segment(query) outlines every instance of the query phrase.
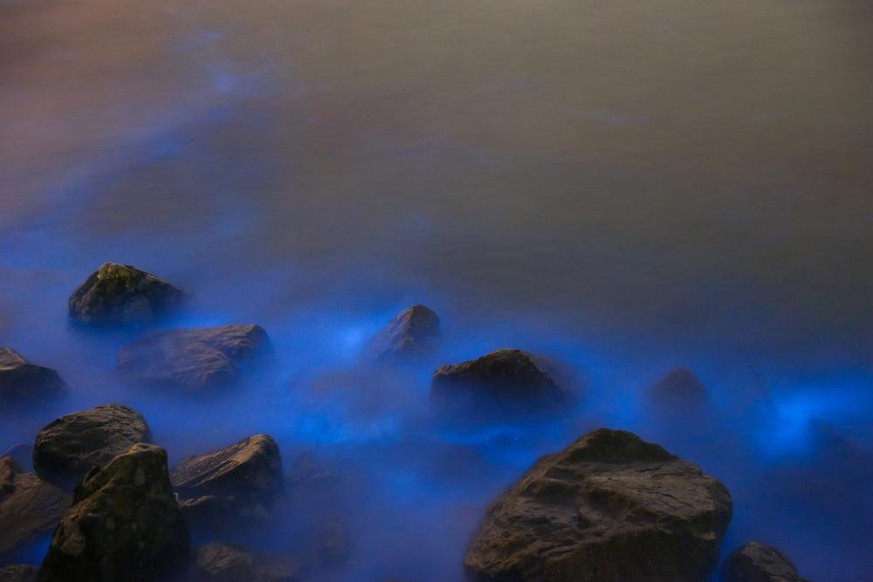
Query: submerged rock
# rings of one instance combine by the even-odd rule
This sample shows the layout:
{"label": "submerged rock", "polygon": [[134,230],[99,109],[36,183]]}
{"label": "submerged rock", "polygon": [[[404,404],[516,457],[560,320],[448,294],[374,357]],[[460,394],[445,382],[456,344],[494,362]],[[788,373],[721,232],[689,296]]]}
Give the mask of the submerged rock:
{"label": "submerged rock", "polygon": [[197,554],[196,567],[191,578],[192,582],[293,582],[299,579],[300,565],[292,558],[284,556],[265,554],[254,554],[243,549],[221,543],[213,542],[201,547]]}
{"label": "submerged rock", "polygon": [[151,274],[130,265],[107,262],[89,276],[87,280],[73,292],[68,301],[70,319],[80,324],[100,327],[150,324],[172,313],[182,302],[183,292],[170,284]]}
{"label": "submerged rock", "polygon": [[119,404],[106,404],[60,417],[40,430],[36,437],[33,454],[34,470],[43,478],[65,489],[69,489],[92,468],[101,466],[136,443],[152,441],[151,432],[143,416],[129,407]]}
{"label": "submerged rock", "polygon": [[708,401],[708,394],[703,384],[691,370],[683,368],[677,368],[668,373],[651,387],[648,392],[649,399],[657,405],[672,408],[681,408],[703,404]]}
{"label": "submerged rock", "polygon": [[723,582],[804,582],[798,573],[793,563],[777,549],[759,542],[751,541],[736,549],[727,557],[723,566]]}
{"label": "submerged rock", "polygon": [[490,506],[483,521],[466,551],[465,566],[475,580],[558,582],[700,582],[717,564],[720,542],[731,518],[732,500],[723,484],[694,465],[626,431],[599,429],[585,435],[560,452],[542,457]]}
{"label": "submerged rock", "polygon": [[136,444],[100,468],[92,471],[77,486],[72,506],[55,530],[39,576],[41,582],[57,582],[101,580],[121,580],[135,582],[172,580],[187,568],[190,549],[189,532],[174,497],[168,474],[166,452],[156,445]]}
{"label": "submerged rock", "polygon": [[39,365],[33,364],[13,349],[8,347],[0,347],[0,405],[18,404],[28,402],[41,401],[61,395],[66,392],[66,384],[55,370]]}
{"label": "submerged rock", "polygon": [[[70,505],[71,497],[56,487],[40,479],[36,474],[24,472],[11,456],[1,456],[0,461],[0,557],[10,555],[36,541],[43,535],[51,532]],[[6,579],[0,575],[0,580]]]}
{"label": "submerged rock", "polygon": [[435,349],[441,337],[440,320],[436,313],[426,306],[417,304],[406,309],[393,318],[388,324],[375,338],[372,345],[372,352],[376,358],[389,360],[413,357],[425,355]]}
{"label": "submerged rock", "polygon": [[196,391],[222,388],[238,380],[241,376],[240,364],[256,355],[269,351],[271,346],[269,338],[262,327],[254,324],[233,324],[209,328],[183,329],[152,333],[141,339],[123,346],[118,355],[118,371],[140,385]]}
{"label": "submerged rock", "polygon": [[266,519],[269,515],[268,511],[275,497],[283,489],[283,478],[282,463],[278,447],[273,438],[264,434],[257,434],[241,440],[230,446],[207,453],[186,458],[171,471],[171,479],[180,497],[180,506],[193,527],[208,529]]}
{"label": "submerged rock", "polygon": [[0,579],[4,582],[36,582],[39,571],[39,568],[35,566],[19,564],[0,567]]}
{"label": "submerged rock", "polygon": [[461,363],[441,366],[432,374],[431,395],[436,401],[460,404],[472,404],[497,405],[504,407],[539,405],[553,406],[568,401],[569,392],[559,385],[546,369],[545,360],[527,352],[517,349],[499,349],[472,360]]}

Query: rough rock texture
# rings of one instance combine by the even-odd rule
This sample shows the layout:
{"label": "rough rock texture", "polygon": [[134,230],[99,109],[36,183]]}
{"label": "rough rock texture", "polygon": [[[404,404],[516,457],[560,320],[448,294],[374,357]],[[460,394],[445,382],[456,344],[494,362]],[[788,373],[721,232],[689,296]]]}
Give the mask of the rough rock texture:
{"label": "rough rock texture", "polygon": [[41,582],[120,580],[133,582],[171,580],[187,568],[190,549],[189,532],[174,497],[168,474],[166,452],[156,445],[135,444],[126,452],[114,458],[101,468],[93,470],[76,488],[73,505],[55,530],[39,576]]}
{"label": "rough rock texture", "polygon": [[118,355],[118,371],[138,384],[162,388],[176,388],[192,391],[198,391],[221,388],[230,385],[241,377],[240,363],[270,349],[270,340],[262,326],[251,324],[232,324],[209,328],[183,329],[152,333],[142,339],[123,346]]}
{"label": "rough rock texture", "polygon": [[677,458],[658,445],[647,443],[632,433],[601,428],[585,435],[560,452],[540,458],[525,474],[490,506],[465,555],[465,566],[475,580],[558,582],[700,582],[716,566],[722,537],[731,519],[732,503],[726,487],[695,465]]}
{"label": "rough rock texture", "polygon": [[569,395],[565,389],[559,386],[545,367],[544,360],[534,355],[518,349],[499,349],[472,360],[461,363],[441,366],[432,374],[431,395],[436,401],[474,404],[479,403],[508,406],[553,405],[566,401]]}
{"label": "rough rock texture", "polygon": [[78,288],[71,295],[68,302],[70,319],[80,324],[101,327],[151,324],[169,314],[180,305],[183,298],[182,291],[153,275],[132,266],[107,262],[96,271]]}
{"label": "rough rock texture", "polygon": [[297,562],[290,557],[251,553],[239,548],[215,542],[201,547],[198,552],[196,567],[191,578],[192,582],[293,582],[299,579],[300,568]]}
{"label": "rough rock texture", "polygon": [[180,497],[180,505],[192,526],[199,528],[211,528],[238,523],[243,523],[268,517],[268,510],[276,495],[283,489],[283,472],[279,449],[272,437],[262,434],[256,434],[224,448],[204,454],[186,458],[171,471],[171,479]]}
{"label": "rough rock texture", "polygon": [[727,558],[723,566],[723,582],[804,582],[789,559],[775,548],[753,540],[734,550]]}
{"label": "rough rock texture", "polygon": [[659,405],[674,407],[683,407],[702,404],[708,400],[707,390],[693,372],[684,368],[679,368],[669,372],[649,389],[648,396],[651,401]]}
{"label": "rough rock texture", "polygon": [[9,555],[35,541],[44,534],[51,532],[70,505],[71,497],[56,487],[40,479],[33,473],[24,472],[11,456],[2,456],[0,460],[0,556]]}
{"label": "rough rock texture", "polygon": [[0,405],[18,404],[26,402],[41,401],[64,394],[66,390],[66,384],[55,370],[32,363],[10,347],[0,347]]}
{"label": "rough rock texture", "polygon": [[0,581],[7,582],[35,582],[37,579],[39,568],[31,565],[8,565],[10,566],[0,567]]}
{"label": "rough rock texture", "polygon": [[34,470],[43,478],[63,488],[69,489],[93,467],[101,466],[136,443],[152,441],[151,432],[143,416],[129,407],[118,404],[106,404],[60,417],[43,428],[36,436],[33,455]]}
{"label": "rough rock texture", "polygon": [[438,344],[441,334],[439,318],[435,312],[426,306],[418,304],[406,309],[393,318],[391,322],[377,335],[373,342],[372,351],[376,358],[390,360],[421,356],[431,352]]}

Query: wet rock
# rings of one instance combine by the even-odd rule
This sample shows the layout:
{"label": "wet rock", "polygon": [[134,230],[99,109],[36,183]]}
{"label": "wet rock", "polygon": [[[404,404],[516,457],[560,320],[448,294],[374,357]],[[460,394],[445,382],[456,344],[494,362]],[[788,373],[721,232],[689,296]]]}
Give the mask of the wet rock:
{"label": "wet rock", "polygon": [[0,347],[0,405],[4,406],[41,401],[62,395],[66,392],[66,384],[55,370],[32,363],[10,347]]}
{"label": "wet rock", "polygon": [[733,551],[727,558],[723,566],[723,582],[804,582],[790,560],[777,549],[759,542],[753,541],[747,543]]}
{"label": "wet rock", "polygon": [[166,452],[156,445],[135,444],[127,451],[111,460],[101,468],[93,470],[77,485],[73,504],[53,533],[51,544],[42,565],[39,578],[41,582],[65,582],[73,580],[121,580],[134,582],[171,580],[188,568],[190,545],[189,532],[175,499],[169,479]]}
{"label": "wet rock", "polygon": [[542,457],[530,469],[489,507],[484,520],[467,549],[464,565],[475,580],[558,582],[698,582],[708,575],[717,563],[721,540],[731,518],[732,504],[727,488],[693,464],[676,457],[658,445],[647,443],[632,433],[601,428],[585,435],[560,452]]}
{"label": "wet rock", "polygon": [[439,318],[435,312],[426,306],[418,304],[406,309],[393,318],[391,322],[377,335],[372,344],[372,352],[377,359],[390,360],[407,358],[425,355],[434,350],[439,342],[441,334]]}
{"label": "wet rock", "polygon": [[0,580],[7,582],[36,582],[39,570],[38,567],[30,565],[8,565],[10,566],[0,567]]}
{"label": "wet rock", "polygon": [[[11,456],[0,456],[0,556],[10,556],[27,545],[36,541],[42,536],[51,532],[70,505],[71,497],[56,487],[40,479],[36,474],[24,472]],[[0,580],[6,579],[0,576]]]}
{"label": "wet rock", "polygon": [[220,543],[214,542],[203,546],[198,550],[196,566],[191,578],[192,582],[293,582],[300,579],[300,566],[294,559],[284,556],[252,553],[240,548]]}
{"label": "wet rock", "polygon": [[441,366],[432,374],[431,395],[436,402],[466,405],[484,404],[490,406],[528,408],[532,406],[552,406],[568,401],[569,392],[559,385],[548,371],[545,360],[527,352],[517,349],[499,349],[472,360],[461,363]]}
{"label": "wet rock", "polygon": [[33,459],[35,471],[43,478],[65,489],[69,489],[92,468],[100,466],[128,449],[135,443],[150,442],[152,438],[150,430],[143,416],[129,407],[118,404],[105,404],[60,417],[43,428],[37,435],[34,446]]}
{"label": "wet rock", "polygon": [[270,350],[270,340],[262,326],[251,324],[233,324],[209,328],[183,329],[152,333],[142,339],[123,346],[118,355],[118,371],[137,384],[161,388],[176,388],[195,392],[225,387],[240,379],[242,373],[239,365],[255,356]]}
{"label": "wet rock", "polygon": [[69,317],[75,322],[83,325],[101,327],[151,324],[172,313],[182,303],[183,293],[179,289],[151,274],[130,265],[107,262],[89,276],[87,280],[73,292],[68,301]]}
{"label": "wet rock", "polygon": [[648,392],[649,399],[657,405],[669,408],[682,408],[704,404],[708,399],[707,391],[695,374],[690,369],[678,368],[668,373],[651,387]]}
{"label": "wet rock", "polygon": [[210,529],[268,519],[273,499],[283,488],[282,463],[278,447],[271,436],[259,434],[241,440],[230,446],[204,454],[186,458],[171,471],[171,479],[180,497],[180,505],[192,527]]}

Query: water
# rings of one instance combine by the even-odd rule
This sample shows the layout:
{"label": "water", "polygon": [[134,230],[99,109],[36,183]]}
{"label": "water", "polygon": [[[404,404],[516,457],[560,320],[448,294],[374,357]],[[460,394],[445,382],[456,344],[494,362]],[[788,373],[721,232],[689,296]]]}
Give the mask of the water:
{"label": "water", "polygon": [[[855,581],[868,579],[871,523],[869,456],[873,447],[871,342],[873,274],[873,5],[868,0],[576,2],[511,0],[501,2],[157,0],[146,4],[101,0],[42,1],[0,0],[0,342],[59,370],[73,388],[69,399],[2,422],[0,448],[26,440],[57,414],[113,399],[142,409],[172,460],[261,431],[276,435],[288,465],[299,451],[310,450],[340,476],[329,504],[349,523],[349,557],[320,579],[445,581],[459,578],[462,550],[486,503],[540,454],[559,448],[595,425],[626,427],[691,459],[726,482],[736,501],[727,549],[754,536],[785,549],[812,580]],[[226,399],[206,402],[158,397],[126,386],[111,374],[120,338],[77,334],[65,324],[68,293],[105,259],[136,263],[195,293],[182,325],[254,320],[264,325],[277,344],[277,362]],[[576,412],[543,426],[444,427],[430,422],[425,401],[432,367],[500,346],[518,346],[563,358],[585,379],[588,394]],[[395,312],[413,302],[427,302],[443,317],[447,343],[434,360],[408,370],[373,370],[359,363],[363,343]],[[662,373],[677,365],[692,366],[702,377],[720,408],[705,428],[670,429],[635,397]],[[266,535],[276,549],[295,548],[302,537],[290,527]],[[303,510],[288,507],[289,524]]]}

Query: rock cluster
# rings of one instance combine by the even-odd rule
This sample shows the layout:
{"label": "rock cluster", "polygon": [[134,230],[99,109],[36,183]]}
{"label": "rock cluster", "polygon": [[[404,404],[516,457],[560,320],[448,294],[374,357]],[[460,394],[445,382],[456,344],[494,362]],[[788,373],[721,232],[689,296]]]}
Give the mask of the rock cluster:
{"label": "rock cluster", "polygon": [[170,314],[179,307],[183,299],[183,292],[154,275],[130,265],[107,262],[88,277],[86,281],[73,292],[68,301],[69,317],[78,324],[97,327],[107,327],[151,324]]}
{"label": "rock cluster", "polygon": [[586,434],[559,453],[544,456],[490,506],[480,527],[468,547],[464,564],[475,580],[558,582],[700,582],[717,566],[720,542],[731,518],[732,502],[726,487],[695,465],[674,456],[658,445],[647,443],[630,432],[602,429]]}
{"label": "rock cluster", "polygon": [[33,454],[34,470],[43,478],[68,490],[92,468],[101,466],[136,443],[150,442],[152,438],[151,431],[142,415],[129,407],[119,404],[106,404],[62,416],[41,429],[36,437]]}
{"label": "rock cluster", "polygon": [[122,347],[118,355],[118,369],[121,374],[136,384],[153,387],[179,389],[194,392],[224,388],[241,378],[241,364],[252,357],[270,350],[270,341],[263,327],[253,324],[232,324],[209,328],[181,329],[151,333],[145,337]]}

